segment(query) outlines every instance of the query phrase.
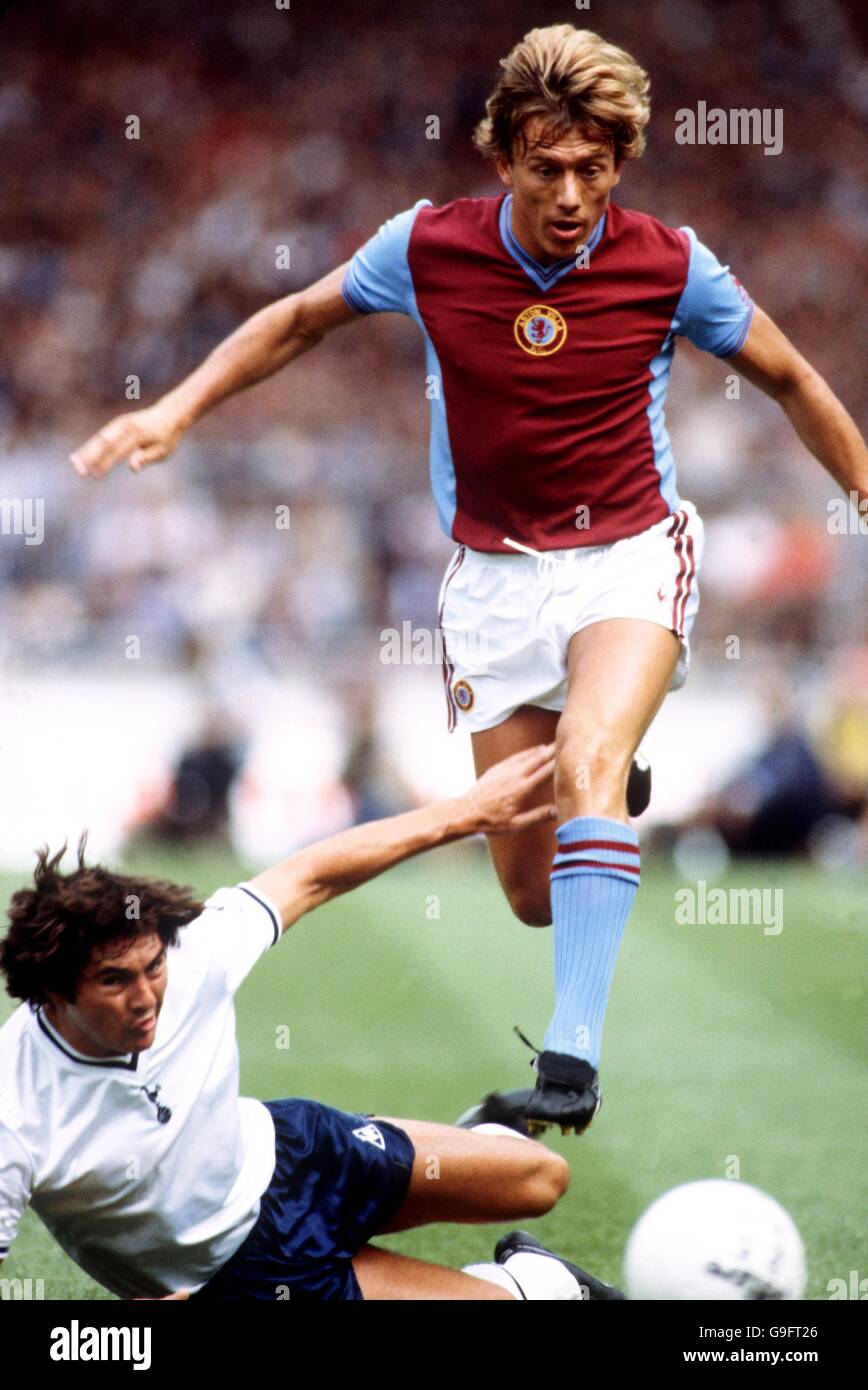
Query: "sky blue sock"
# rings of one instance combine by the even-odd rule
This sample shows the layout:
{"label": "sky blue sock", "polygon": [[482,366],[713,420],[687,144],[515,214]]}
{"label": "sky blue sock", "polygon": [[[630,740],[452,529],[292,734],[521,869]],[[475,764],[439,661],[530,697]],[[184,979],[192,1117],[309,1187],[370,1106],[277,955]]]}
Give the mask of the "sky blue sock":
{"label": "sky blue sock", "polygon": [[637,836],[630,826],[603,817],[577,817],[557,827],[559,847],[550,876],[554,943],[555,1009],[543,1043],[545,1050],[583,1058],[598,1068],[605,1011],[623,931],[638,887],[640,861]]}

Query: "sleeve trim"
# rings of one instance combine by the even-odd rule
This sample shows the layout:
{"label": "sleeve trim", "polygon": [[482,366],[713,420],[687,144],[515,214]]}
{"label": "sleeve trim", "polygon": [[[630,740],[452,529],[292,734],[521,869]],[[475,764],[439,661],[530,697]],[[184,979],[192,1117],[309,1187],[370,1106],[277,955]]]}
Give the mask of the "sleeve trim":
{"label": "sleeve trim", "polygon": [[754,316],[755,305],[752,300],[750,305],[737,340],[735,345],[731,347],[727,347],[725,351],[720,351],[714,354],[716,356],[720,358],[727,358],[731,357],[740,351],[746,341]]}
{"label": "sleeve trim", "polygon": [[349,283],[350,277],[350,269],[344,275],[340,288],[341,293],[345,301],[354,312],[361,314],[367,314],[371,312],[367,307],[359,302],[354,296]]}
{"label": "sleeve trim", "polygon": [[276,944],[281,935],[281,927],[279,919],[273,908],[267,901],[248,886],[244,884],[237,885],[238,889],[245,893],[261,906],[268,914],[272,924],[274,935],[271,945]]}

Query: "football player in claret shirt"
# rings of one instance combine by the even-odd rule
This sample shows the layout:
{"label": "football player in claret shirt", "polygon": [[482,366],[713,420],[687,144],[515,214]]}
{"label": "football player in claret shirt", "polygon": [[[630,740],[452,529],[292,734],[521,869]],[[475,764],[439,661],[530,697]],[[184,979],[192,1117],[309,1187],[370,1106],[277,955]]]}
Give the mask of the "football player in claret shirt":
{"label": "football player in claret shirt", "polygon": [[474,141],[506,186],[500,197],[460,199],[438,208],[424,198],[389,221],[345,264],[310,288],[259,311],[156,405],[117,417],[71,456],[79,474],[100,477],[125,457],[134,471],[167,458],[194,420],[225,397],[279,369],[340,324],[385,310],[409,315],[421,329],[433,390],[429,471],[442,528],[458,543],[439,596],[449,725],[470,730],[478,773],[517,749],[555,738],[557,826],[541,824],[510,842],[490,842],[497,874],[516,915],[532,926],[553,925],[556,999],[533,1089],[511,1097],[533,1125],[584,1129],[599,1107],[598,1069],[604,1015],[620,943],[641,876],[638,840],[629,820],[643,805],[634,755],[668,691],[684,683],[704,533],[694,505],[679,495],[663,409],[675,344],[681,336],[728,363],[779,403],[802,441],[845,491],[868,499],[868,461],[861,434],[832,391],[691,228],[673,228],[612,200],[626,163],[642,155],[649,112],[649,79],[633,57],[591,32],[558,25],[531,31],[505,59]]}

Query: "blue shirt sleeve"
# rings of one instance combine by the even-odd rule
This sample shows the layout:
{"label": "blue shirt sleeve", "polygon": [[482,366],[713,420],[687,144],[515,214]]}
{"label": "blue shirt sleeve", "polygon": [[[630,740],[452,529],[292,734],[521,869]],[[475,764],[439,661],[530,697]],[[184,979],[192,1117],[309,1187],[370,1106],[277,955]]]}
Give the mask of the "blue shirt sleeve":
{"label": "blue shirt sleeve", "polygon": [[432,205],[429,199],[421,199],[413,207],[395,216],[382,225],[376,234],[354,254],[342,282],[341,291],[348,305],[359,314],[390,311],[412,314],[415,298],[408,260],[408,245],[414,221],[420,208]]}
{"label": "blue shirt sleeve", "polygon": [[732,356],[742,348],[747,337],[754,311],[753,301],[726,266],[722,265],[711,251],[699,241],[691,228],[685,226],[682,230],[690,240],[690,257],[687,281],[672,322],[672,332],[685,336],[698,347],[720,357]]}

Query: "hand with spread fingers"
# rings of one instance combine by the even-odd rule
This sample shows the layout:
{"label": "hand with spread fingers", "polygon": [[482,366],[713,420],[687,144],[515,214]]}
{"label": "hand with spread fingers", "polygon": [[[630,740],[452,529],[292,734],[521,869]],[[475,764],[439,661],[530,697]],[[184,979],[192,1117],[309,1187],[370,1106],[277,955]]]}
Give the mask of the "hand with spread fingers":
{"label": "hand with spread fingers", "polygon": [[554,775],[554,744],[535,746],[512,755],[487,770],[465,796],[464,800],[478,822],[477,830],[489,834],[514,833],[556,816],[555,807],[548,799],[539,804],[539,788]]}

